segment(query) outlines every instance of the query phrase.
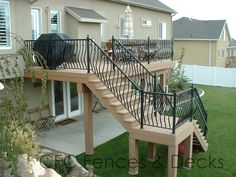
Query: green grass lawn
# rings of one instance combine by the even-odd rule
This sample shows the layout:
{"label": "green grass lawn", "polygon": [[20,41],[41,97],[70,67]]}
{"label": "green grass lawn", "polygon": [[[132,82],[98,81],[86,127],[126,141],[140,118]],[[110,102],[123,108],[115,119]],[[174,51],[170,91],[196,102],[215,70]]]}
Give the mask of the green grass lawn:
{"label": "green grass lawn", "polygon": [[[218,87],[202,86],[198,86],[198,88],[202,89],[206,92],[202,99],[208,113],[209,130],[208,137],[209,148],[207,152],[202,152],[194,153],[193,158],[196,163],[191,170],[180,168],[178,170],[178,177],[236,177],[236,89]],[[95,168],[94,172],[101,177],[127,177],[132,175],[128,175],[128,134],[126,133],[106,143],[101,145],[95,149],[95,155],[86,157],[84,153],[76,157],[83,166],[87,162],[92,161]],[[147,142],[139,142],[139,158],[141,161],[138,177],[167,177],[167,146],[157,145],[158,150],[159,160],[155,162],[151,162],[147,160]]]}

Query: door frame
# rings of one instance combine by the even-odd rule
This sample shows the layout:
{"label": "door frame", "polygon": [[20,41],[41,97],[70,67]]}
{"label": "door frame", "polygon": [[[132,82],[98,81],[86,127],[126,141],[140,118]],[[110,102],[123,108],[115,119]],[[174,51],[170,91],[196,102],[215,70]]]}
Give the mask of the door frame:
{"label": "door frame", "polygon": [[56,116],[55,105],[55,100],[54,83],[56,81],[52,80],[51,81],[51,99],[52,115],[56,117],[55,121],[61,121],[65,119],[81,115],[82,113],[83,115],[83,108],[84,110],[83,101],[83,95],[82,93],[78,93],[78,105],[79,109],[74,111],[71,111],[71,105],[70,88],[70,82],[60,81],[58,81],[63,83],[63,102],[64,114]]}

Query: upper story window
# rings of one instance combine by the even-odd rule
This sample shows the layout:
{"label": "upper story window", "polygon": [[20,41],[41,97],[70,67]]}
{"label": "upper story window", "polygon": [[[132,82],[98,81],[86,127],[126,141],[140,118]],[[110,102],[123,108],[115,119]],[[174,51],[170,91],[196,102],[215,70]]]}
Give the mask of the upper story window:
{"label": "upper story window", "polygon": [[50,32],[53,33],[59,33],[61,32],[60,27],[61,23],[60,25],[61,22],[60,17],[60,12],[56,10],[51,10],[50,13],[50,21],[51,23],[50,28]]}
{"label": "upper story window", "polygon": [[147,18],[141,18],[141,26],[144,27],[152,27],[152,20]]}
{"label": "upper story window", "polygon": [[167,37],[167,33],[166,30],[167,32],[167,27],[166,23],[162,22],[160,22],[158,28],[158,39],[166,39]]}
{"label": "upper story window", "polygon": [[125,29],[124,31],[125,23],[125,17],[124,16],[120,16],[119,22],[120,26],[119,24],[120,28],[120,38],[125,38]]}
{"label": "upper story window", "polygon": [[0,49],[7,49],[11,47],[10,34],[10,7],[9,2],[5,1],[0,1]]}
{"label": "upper story window", "polygon": [[32,8],[31,11],[31,15],[32,31],[32,39],[35,40],[38,38],[41,32],[40,29],[41,29],[40,16],[40,9],[34,8]]}

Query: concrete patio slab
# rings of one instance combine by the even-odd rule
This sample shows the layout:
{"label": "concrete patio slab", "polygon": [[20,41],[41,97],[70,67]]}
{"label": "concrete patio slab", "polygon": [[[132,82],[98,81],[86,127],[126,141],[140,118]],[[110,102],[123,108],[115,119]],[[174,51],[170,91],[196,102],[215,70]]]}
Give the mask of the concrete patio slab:
{"label": "concrete patio slab", "polygon": [[[44,147],[65,153],[69,154],[78,155],[85,152],[84,126],[83,116],[80,116],[80,120],[74,122],[67,125],[61,126],[60,125],[52,127],[49,131],[45,131],[46,133],[46,138],[39,137],[39,144]],[[108,141],[115,137],[120,135],[126,131],[117,120],[113,117],[111,113],[105,110],[103,110],[98,113],[93,113],[93,129],[94,145],[95,147]]]}

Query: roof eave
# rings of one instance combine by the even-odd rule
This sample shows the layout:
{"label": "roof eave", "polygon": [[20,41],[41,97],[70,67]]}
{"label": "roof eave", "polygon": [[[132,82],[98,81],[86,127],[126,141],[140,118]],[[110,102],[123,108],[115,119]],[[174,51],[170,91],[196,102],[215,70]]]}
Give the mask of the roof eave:
{"label": "roof eave", "polygon": [[30,0],[31,4],[35,3],[35,2],[39,0]]}
{"label": "roof eave", "polygon": [[200,39],[196,38],[174,38],[174,40],[179,40],[184,41],[182,40],[189,41],[216,41],[220,39],[204,39],[198,38]]}
{"label": "roof eave", "polygon": [[148,9],[157,11],[172,14],[170,15],[175,15],[178,13],[174,10],[170,10],[159,8],[155,8],[155,7],[142,4],[134,2],[131,2],[127,0],[111,0],[111,1],[123,4],[127,4],[139,7]]}
{"label": "roof eave", "polygon": [[77,14],[73,12],[73,11],[68,8],[65,7],[65,11],[71,15],[73,17],[80,22],[84,22],[97,23],[107,23],[107,20],[96,19],[90,18],[85,18],[81,17]]}

